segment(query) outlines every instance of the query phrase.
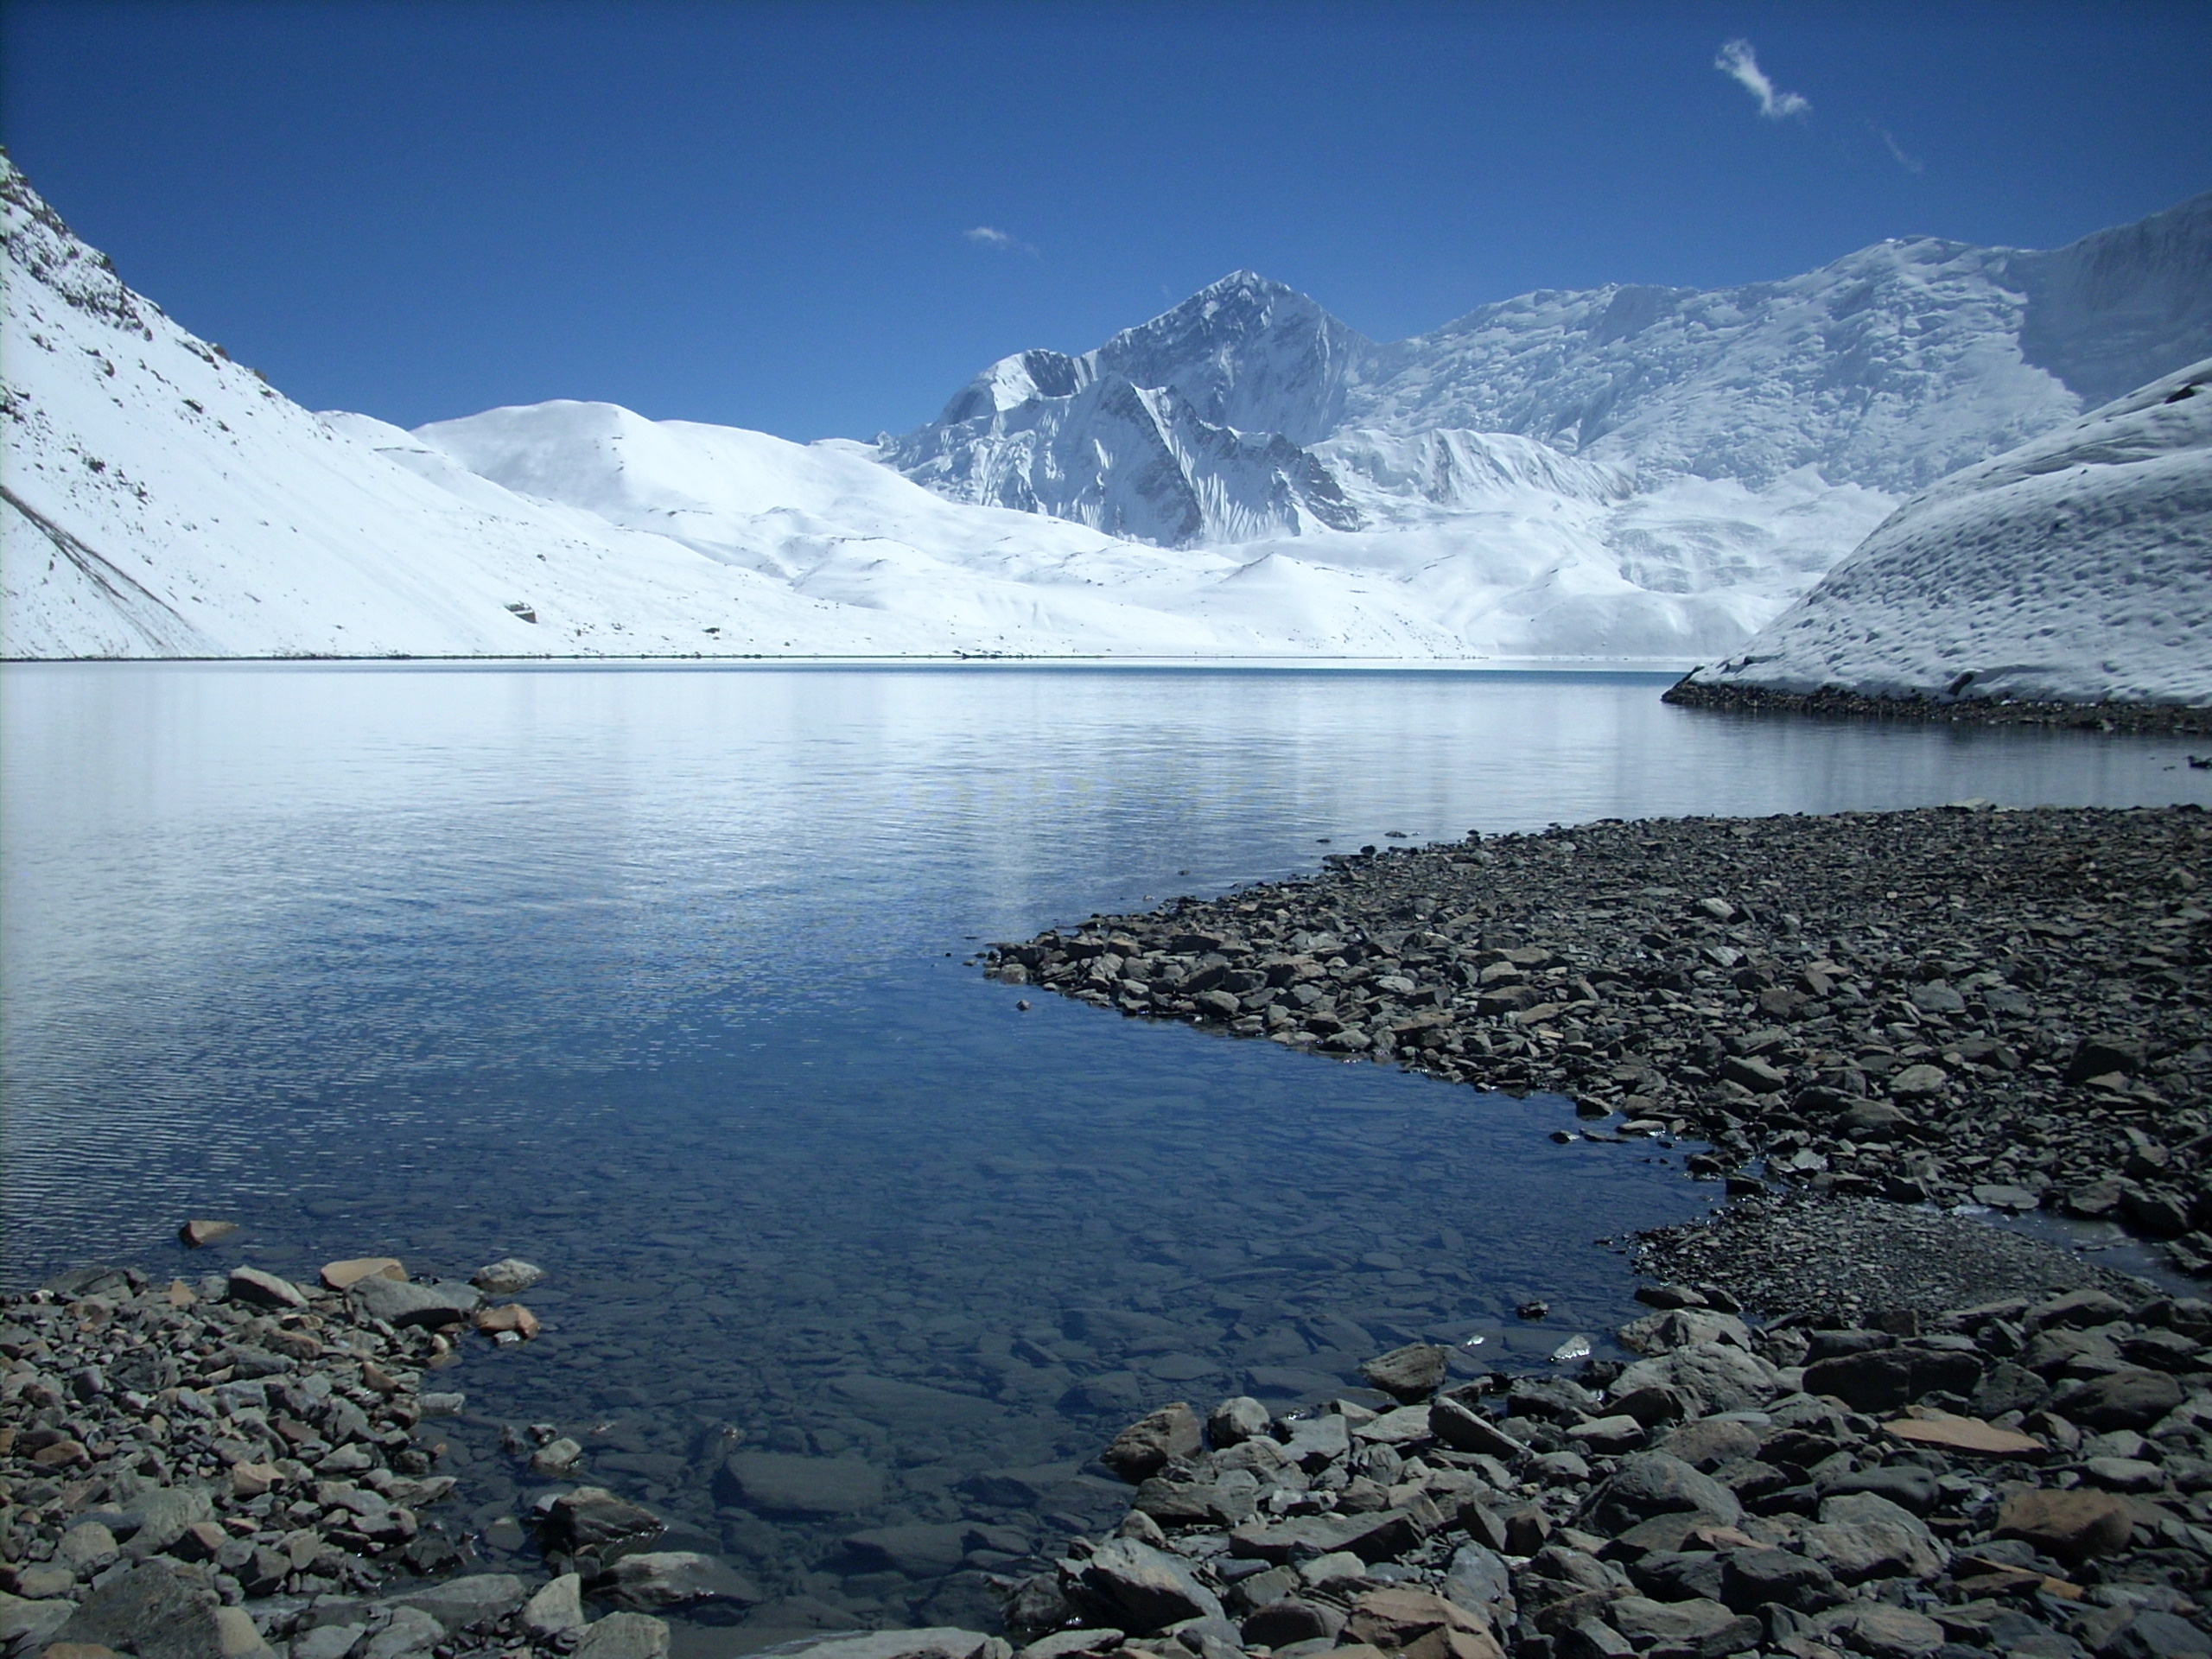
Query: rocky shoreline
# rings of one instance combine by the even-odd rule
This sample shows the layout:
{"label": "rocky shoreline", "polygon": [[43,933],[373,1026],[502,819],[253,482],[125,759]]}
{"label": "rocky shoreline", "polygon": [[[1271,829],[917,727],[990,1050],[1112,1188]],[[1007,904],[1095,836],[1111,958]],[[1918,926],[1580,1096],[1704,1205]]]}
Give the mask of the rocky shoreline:
{"label": "rocky shoreline", "polygon": [[1703,1141],[1688,1169],[1742,1194],[1787,1190],[2107,1219],[2159,1242],[2182,1272],[2212,1273],[2212,821],[2198,808],[2000,810],[1969,802],[1945,809],[1812,817],[1608,822],[1423,847],[1328,855],[1325,874],[1087,923],[994,949],[986,971],[1139,1017],[1174,1019],[1339,1058],[1386,1061],[1486,1090],[1568,1095],[1582,1123],[1560,1138]]}
{"label": "rocky shoreline", "polygon": [[1110,1538],[1079,1545],[1014,1594],[1008,1624],[1033,1659],[1137,1652],[1168,1659],[1369,1659],[1402,1653],[1427,1659],[1579,1659],[1787,1655],[1795,1659],[1974,1659],[1993,1654],[2143,1658],[2212,1654],[2204,1605],[2212,1523],[2212,1303],[2097,1289],[1994,1301],[1928,1318],[1887,1313],[1878,1325],[1748,1324],[1714,1288],[1655,1285],[1640,1294],[1659,1310],[1619,1332],[1635,1362],[1590,1362],[1577,1376],[1498,1376],[1448,1388],[1444,1349],[1408,1346],[1369,1362],[1371,1392],[1276,1420],[1249,1398],[1222,1402],[1205,1419],[1173,1403],[1124,1431],[1103,1459],[1136,1486],[1131,1515]]}
{"label": "rocky shoreline", "polygon": [[1834,687],[1805,694],[1753,685],[1717,683],[1696,678],[1694,672],[1662,693],[1662,701],[1679,706],[1758,714],[1788,714],[1833,719],[1937,721],[1979,725],[2018,725],[2140,734],[2181,735],[2212,734],[2212,707],[2112,702],[2089,703],[1967,697],[1948,699],[1871,696]]}
{"label": "rocky shoreline", "polygon": [[[666,1622],[632,1610],[587,1619],[581,1592],[607,1536],[641,1546],[661,1530],[643,1511],[588,1487],[569,1492],[538,1517],[549,1560],[562,1573],[540,1587],[507,1573],[450,1575],[469,1560],[470,1538],[429,1513],[454,1492],[456,1478],[433,1472],[444,1447],[439,1421],[461,1414],[466,1396],[432,1382],[472,1341],[517,1344],[537,1334],[537,1316],[508,1297],[534,1284],[540,1270],[512,1258],[486,1266],[467,1283],[413,1281],[389,1257],[330,1262],[318,1284],[300,1285],[251,1267],[163,1284],[130,1268],[81,1269],[0,1306],[0,1651],[63,1659],[328,1659],[575,1653],[588,1659],[654,1659],[670,1647]],[[640,1556],[625,1577],[605,1573],[618,1608],[671,1604],[715,1586],[696,1557]],[[582,1455],[573,1442],[553,1441],[534,1453],[541,1472],[554,1474]],[[236,1229],[224,1222],[192,1222],[183,1230],[188,1244],[209,1243]]]}
{"label": "rocky shoreline", "polygon": [[[414,1513],[448,1496],[432,1423],[460,1400],[423,1386],[474,1332],[523,1341],[531,1321],[461,1287],[381,1279],[386,1262],[333,1263],[348,1291],[307,1291],[251,1268],[164,1288],[118,1269],[78,1274],[8,1305],[0,1338],[11,1417],[0,1499],[0,1639],[9,1655],[60,1659],[658,1659],[759,1651],[819,1659],[1728,1659],[1728,1656],[1891,1659],[2212,1655],[2212,1302],[2169,1295],[2022,1239],[1981,1262],[1950,1267],[1999,1297],[1925,1313],[1907,1299],[1752,1323],[1720,1283],[1650,1283],[1637,1296],[1655,1310],[1618,1332],[1631,1359],[1458,1380],[1446,1347],[1415,1343],[1369,1360],[1363,1388],[1278,1414],[1254,1398],[1163,1405],[1103,1448],[1099,1465],[1135,1489],[1122,1522],[1026,1576],[1001,1576],[1005,1635],[959,1628],[817,1632],[763,1649],[740,1622],[760,1594],[717,1558],[663,1548],[661,1519],[603,1488],[552,1484],[532,1508],[546,1574],[467,1573],[426,1584],[402,1575],[465,1567],[465,1546]],[[1707,1227],[1653,1239],[1643,1265],[1731,1265]],[[1753,1230],[1821,1225],[1848,1202],[1739,1205]],[[1938,1215],[1913,1243],[1954,1255],[1990,1228]],[[530,1454],[548,1476],[574,1465],[574,1448],[553,1440]]]}

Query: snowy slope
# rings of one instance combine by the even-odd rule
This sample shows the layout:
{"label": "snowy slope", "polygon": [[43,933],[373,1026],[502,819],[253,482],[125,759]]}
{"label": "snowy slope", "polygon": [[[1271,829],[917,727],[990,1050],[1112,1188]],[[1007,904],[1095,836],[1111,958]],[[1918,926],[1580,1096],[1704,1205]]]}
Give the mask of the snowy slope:
{"label": "snowy slope", "polygon": [[[76,240],[13,167],[0,158],[0,408],[7,416],[0,498],[0,653],[10,658],[763,653],[903,654],[1010,651],[1205,653],[1263,649],[1270,641],[1118,602],[1105,592],[1132,574],[1154,574],[1168,556],[1022,514],[957,507],[884,470],[855,444],[795,445],[763,435],[704,428],[705,449],[664,441],[659,471],[704,473],[754,505],[752,514],[701,514],[669,493],[625,513],[616,491],[601,493],[608,514],[510,490],[411,435],[365,417],[310,415],[124,287],[105,258]],[[668,430],[606,406],[565,405],[588,429],[649,444]],[[1204,580],[1228,561],[1174,559],[1176,581]]]}
{"label": "snowy slope", "polygon": [[[1889,511],[1889,497],[1796,475],[1758,493],[1731,482],[1691,480],[1638,495],[1617,470],[1566,457],[1526,439],[1459,432],[1396,441],[1362,436],[1319,447],[1342,472],[1363,531],[1311,528],[1213,547],[1173,550],[1112,539],[1066,522],[931,496],[849,442],[796,446],[759,434],[683,423],[652,423],[611,405],[553,403],[424,426],[410,441],[491,483],[789,579],[802,594],[933,616],[976,582],[1019,585],[1040,613],[1021,649],[1084,649],[1046,643],[1046,627],[1096,649],[1210,654],[1637,657],[1688,662],[1727,651],[1792,601]],[[817,565],[858,531],[932,550],[929,556]]]}
{"label": "snowy slope", "polygon": [[1719,687],[1748,686],[1800,693],[1836,688],[1866,696],[2212,703],[2212,359],[2208,359],[1994,459],[1951,476],[1899,509],[1847,561],[1735,657],[1693,677]]}
{"label": "snowy slope", "polygon": [[[494,410],[407,432],[359,415],[312,416],[130,291],[0,158],[0,410],[8,416],[0,494],[0,648],[8,657],[1014,653],[1135,656],[1567,657],[1712,660],[1782,612],[1891,511],[1891,495],[1800,466],[1745,480],[1664,472],[1522,434],[1375,418],[1376,348],[1290,290],[1243,276],[1079,359],[1035,352],[996,365],[963,394],[919,483],[885,466],[878,447],[836,440],[809,444],[572,401]],[[2159,349],[2157,319],[2193,315],[2164,232],[2054,276],[2076,309],[2132,295],[2126,340],[2076,330],[2050,350],[2083,360]]]}
{"label": "snowy slope", "polygon": [[[918,631],[821,602],[666,540],[584,521],[485,486],[458,496],[296,406],[124,287],[105,259],[78,244],[13,168],[0,162],[0,230],[5,236],[5,316],[0,320],[0,403],[8,416],[0,511],[0,648],[7,657],[471,654],[695,650],[720,636],[734,649],[778,649],[800,637],[850,650],[912,648]],[[535,625],[511,607],[535,608]]]}
{"label": "snowy slope", "polygon": [[[1478,308],[1429,334],[1384,346],[1363,338],[1294,289],[1239,271],[1081,357],[1034,350],[990,365],[919,431],[878,441],[886,462],[960,499],[1059,513],[1052,479],[1057,456],[1079,449],[1091,429],[1082,397],[1109,376],[1179,392],[1198,417],[1253,436],[1274,434],[1308,448],[1362,430],[1400,439],[1446,429],[1516,435],[1648,478],[1735,479],[1756,489],[1809,466],[1828,480],[1901,494],[2050,429],[2132,385],[2212,352],[2212,194],[2133,226],[2101,232],[2054,252],[1980,248],[1926,238],[1884,242],[1796,278],[1712,291],[1613,285],[1586,291],[1540,291]],[[1168,512],[1128,532],[1174,545],[1209,537],[1209,530]],[[1056,434],[1049,453],[1023,440],[1041,425]]]}

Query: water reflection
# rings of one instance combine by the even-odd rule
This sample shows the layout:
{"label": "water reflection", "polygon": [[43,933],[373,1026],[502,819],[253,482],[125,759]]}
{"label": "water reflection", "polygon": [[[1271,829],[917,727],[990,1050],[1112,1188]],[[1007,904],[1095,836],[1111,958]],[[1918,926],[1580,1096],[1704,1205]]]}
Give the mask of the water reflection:
{"label": "water reflection", "polygon": [[[455,1371],[473,1405],[454,1443],[480,1525],[514,1509],[521,1471],[496,1439],[502,1422],[550,1421],[586,1441],[591,1477],[652,1502],[786,1592],[783,1617],[885,1622],[974,1617],[975,1578],[934,1557],[887,1568],[836,1544],[861,1527],[972,1519],[1041,1547],[1113,1503],[1079,1468],[1106,1432],[1143,1405],[1252,1389],[1284,1401],[1334,1385],[1363,1354],[1419,1335],[1540,1359],[1573,1329],[1602,1332],[1629,1312],[1619,1256],[1592,1241],[1692,1214],[1705,1199],[1655,1147],[1553,1147],[1557,1109],[1039,999],[1028,1015],[960,963],[972,941],[1311,867],[1320,847],[1645,814],[1870,808],[1981,795],[2010,803],[2205,799],[2212,783],[2158,740],[1732,721],[1665,708],[1656,677],[1035,670],[685,670],[105,664],[3,671],[5,1200],[12,1281],[104,1255],[181,1267],[167,1232],[188,1212],[238,1216],[249,1228],[230,1255],[302,1274],[326,1257],[390,1252],[448,1273],[513,1252],[547,1265],[544,1338]],[[866,1512],[767,1519],[714,1471],[728,1446],[868,1460],[887,1480]],[[1539,1295],[1554,1319],[1524,1329],[1510,1310]]]}

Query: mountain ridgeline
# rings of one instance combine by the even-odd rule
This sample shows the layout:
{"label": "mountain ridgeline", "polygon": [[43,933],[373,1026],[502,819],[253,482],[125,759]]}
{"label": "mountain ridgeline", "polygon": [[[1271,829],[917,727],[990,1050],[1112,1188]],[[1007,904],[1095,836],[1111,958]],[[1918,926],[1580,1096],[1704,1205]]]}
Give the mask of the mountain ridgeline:
{"label": "mountain ridgeline", "polygon": [[1246,270],[1224,277],[1165,314],[1078,356],[1034,349],[995,362],[953,397],[938,420],[910,434],[879,438],[880,458],[939,494],[1075,520],[1116,536],[1180,548],[1362,527],[1360,461],[1382,439],[1459,432],[1531,438],[1563,454],[1611,464],[1647,482],[1681,477],[1736,480],[1756,491],[1808,467],[1826,482],[1906,495],[2212,353],[2212,192],[2137,224],[2101,232],[2051,252],[1981,247],[1927,238],[1885,241],[1798,277],[1712,291],[1629,285],[1533,293],[1478,308],[1430,334],[1386,345],[1365,338],[1306,296]]}

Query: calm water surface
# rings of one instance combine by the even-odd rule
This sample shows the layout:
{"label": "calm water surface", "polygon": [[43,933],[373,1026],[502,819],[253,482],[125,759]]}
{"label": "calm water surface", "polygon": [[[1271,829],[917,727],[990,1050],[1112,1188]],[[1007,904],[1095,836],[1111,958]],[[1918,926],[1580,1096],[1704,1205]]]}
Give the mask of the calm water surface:
{"label": "calm water surface", "polygon": [[[2175,741],[1735,720],[1664,707],[1662,677],[1400,671],[94,664],[1,670],[6,1278],[13,1287],[99,1258],[195,1274],[244,1259],[303,1276],[328,1257],[397,1253],[419,1273],[461,1274],[510,1252],[546,1265],[544,1338],[447,1373],[471,1398],[452,1450],[480,1529],[531,1494],[497,1428],[543,1421],[587,1441],[592,1478],[655,1503],[788,1595],[753,1626],[980,1618],[975,1574],[861,1560],[836,1541],[861,1526],[986,1518],[1039,1543],[1116,1510],[1111,1492],[1077,1471],[1114,1427],[1148,1404],[1254,1389],[1282,1402],[1334,1387],[1364,1354],[1422,1335],[1535,1363],[1561,1338],[1626,1318],[1630,1280],[1610,1239],[1697,1213],[1708,1198],[1660,1148],[1550,1144],[1567,1109],[1120,1017],[984,982],[962,960],[981,942],[1169,897],[1313,869],[1323,848],[1622,816],[1866,809],[1982,795],[2005,804],[2131,804],[2212,798]],[[882,1510],[805,1525],[719,1503],[709,1477],[733,1432],[751,1447],[868,1458],[888,1477]],[[235,1216],[247,1232],[189,1261],[168,1235],[185,1215]],[[1554,1317],[1523,1327],[1511,1308],[1540,1295]]]}

